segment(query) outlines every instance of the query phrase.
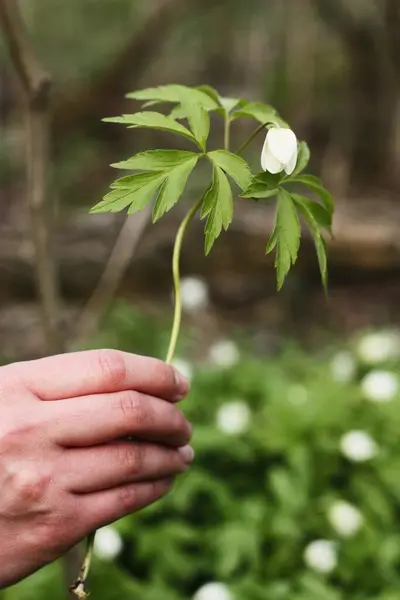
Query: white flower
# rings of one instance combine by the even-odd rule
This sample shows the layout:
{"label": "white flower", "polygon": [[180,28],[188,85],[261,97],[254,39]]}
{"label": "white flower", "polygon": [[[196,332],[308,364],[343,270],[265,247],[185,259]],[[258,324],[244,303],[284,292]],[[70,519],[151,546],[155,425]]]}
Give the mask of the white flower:
{"label": "white flower", "polygon": [[181,280],[181,294],[182,308],[188,312],[194,312],[198,310],[206,308],[209,298],[208,288],[206,284],[202,279],[194,277],[188,277]]}
{"label": "white flower", "polygon": [[261,155],[261,166],[264,171],[268,171],[273,174],[279,173],[284,170],[289,175],[294,171],[297,161],[297,138],[293,131],[287,128],[272,127],[268,132],[263,147]]}
{"label": "white flower", "polygon": [[360,430],[352,430],[347,433],[341,438],[340,443],[341,452],[349,459],[355,462],[363,462],[374,458],[378,452],[378,447],[376,443],[368,433]]}
{"label": "white flower", "polygon": [[290,387],[288,391],[288,401],[293,405],[298,406],[302,405],[307,402],[308,398],[308,391],[303,385],[295,384]]}
{"label": "white flower", "polygon": [[229,589],[225,584],[218,582],[212,582],[205,584],[197,590],[193,597],[193,600],[232,600],[232,595]]}
{"label": "white flower", "polygon": [[223,404],[218,411],[216,420],[217,422],[217,427],[223,432],[232,435],[240,434],[245,431],[249,423],[251,414],[248,405],[243,401],[239,400]]}
{"label": "white flower", "polygon": [[312,542],[305,548],[304,555],[304,559],[307,565],[314,570],[321,573],[327,574],[334,570],[337,565],[337,557],[336,544],[332,541],[320,539],[322,540],[316,540]]}
{"label": "white flower", "polygon": [[220,367],[224,367],[228,368],[234,366],[239,362],[240,358],[240,354],[239,350],[237,346],[233,341],[227,340],[220,340],[212,345],[209,350],[209,358],[211,362]]}
{"label": "white flower", "polygon": [[336,501],[331,507],[328,513],[328,518],[332,526],[338,534],[344,537],[350,537],[356,534],[360,529],[363,523],[363,517],[360,511],[355,507],[349,503],[344,501]]}
{"label": "white flower", "polygon": [[336,381],[340,383],[347,383],[353,380],[356,373],[356,363],[353,357],[350,352],[344,351],[340,352],[333,357],[331,364],[331,370],[332,378]]}
{"label": "white flower", "polygon": [[375,370],[366,375],[361,382],[361,387],[364,397],[371,402],[383,403],[393,400],[399,392],[399,380],[392,372]]}
{"label": "white flower", "polygon": [[356,349],[359,357],[362,362],[369,365],[380,364],[392,359],[400,358],[400,333],[395,330],[392,331],[382,331],[368,334],[361,338]]}
{"label": "white flower", "polygon": [[122,550],[123,546],[122,540],[117,530],[111,526],[106,526],[99,529],[96,533],[94,544],[94,551],[99,558],[110,561],[117,557]]}
{"label": "white flower", "polygon": [[177,358],[172,361],[172,366],[176,368],[184,377],[190,381],[193,377],[193,367],[189,362],[179,358]]}

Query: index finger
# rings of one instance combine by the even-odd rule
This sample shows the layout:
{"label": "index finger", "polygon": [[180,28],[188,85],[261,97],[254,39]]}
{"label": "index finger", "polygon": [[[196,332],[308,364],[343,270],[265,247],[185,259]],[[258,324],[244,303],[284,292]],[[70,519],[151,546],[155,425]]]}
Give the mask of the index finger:
{"label": "index finger", "polygon": [[42,400],[56,400],[94,394],[133,390],[167,400],[176,401],[181,399],[187,394],[189,387],[187,380],[174,368],[157,359],[115,350],[103,349],[62,354],[25,362],[15,363],[7,368],[14,370],[14,375],[23,380],[26,386]]}

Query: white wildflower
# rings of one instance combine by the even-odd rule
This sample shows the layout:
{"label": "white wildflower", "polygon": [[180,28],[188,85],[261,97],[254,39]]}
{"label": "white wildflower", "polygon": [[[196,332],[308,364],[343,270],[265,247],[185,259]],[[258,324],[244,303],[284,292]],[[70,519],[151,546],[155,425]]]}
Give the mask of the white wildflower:
{"label": "white wildflower", "polygon": [[320,540],[316,540],[312,542],[305,548],[304,555],[304,559],[307,565],[314,570],[321,573],[327,574],[333,571],[337,565],[337,555],[336,544],[331,541],[322,539]]}
{"label": "white wildflower", "polygon": [[358,343],[356,350],[360,360],[367,365],[378,365],[392,359],[400,358],[400,332],[395,330],[391,331],[380,331],[368,334],[362,337]]}
{"label": "white wildflower", "polygon": [[384,403],[392,400],[399,394],[399,381],[395,374],[385,371],[374,370],[365,375],[361,382],[361,387],[364,397],[371,402]]}
{"label": "white wildflower", "polygon": [[96,533],[94,544],[94,553],[101,559],[111,561],[119,555],[123,548],[123,542],[121,536],[115,528],[111,526],[106,526],[99,529]]}
{"label": "white wildflower", "polygon": [[344,537],[350,537],[355,535],[360,529],[363,523],[363,517],[361,512],[356,507],[349,503],[344,501],[336,501],[331,507],[328,513],[328,518],[332,526],[338,534]]}
{"label": "white wildflower", "polygon": [[246,402],[239,400],[223,404],[219,409],[217,413],[217,419],[216,417],[217,427],[226,434],[235,435],[243,433],[247,428],[249,424],[251,415],[249,407]]}
{"label": "white wildflower", "polygon": [[205,584],[197,590],[193,597],[193,600],[233,600],[232,594],[229,589],[225,584],[218,582],[212,582]]}
{"label": "white wildflower", "polygon": [[175,358],[172,362],[172,366],[174,367],[190,382],[193,377],[193,369],[194,371],[192,364],[187,361],[184,360],[179,358]]}
{"label": "white wildflower", "polygon": [[352,430],[345,434],[340,441],[340,446],[342,454],[350,460],[357,462],[362,462],[367,461],[375,457],[378,452],[378,447],[375,441],[369,434],[364,431],[358,430]]}
{"label": "white wildflower", "polygon": [[297,149],[297,138],[293,131],[287,128],[273,127],[268,131],[261,154],[261,165],[263,170],[275,174],[284,171],[289,175],[293,172],[296,166],[298,150]]}
{"label": "white wildflower", "polygon": [[351,353],[347,351],[343,351],[336,354],[333,358],[331,364],[331,372],[333,380],[334,380],[340,383],[348,383],[353,380],[356,373],[356,363]]}
{"label": "white wildflower", "polygon": [[182,308],[187,312],[195,312],[207,307],[209,300],[209,294],[207,285],[202,279],[193,277],[182,278],[181,285],[181,294]]}
{"label": "white wildflower", "polygon": [[239,350],[237,346],[233,341],[229,340],[221,340],[213,344],[212,344],[209,350],[209,359],[214,365],[227,368],[231,367],[235,365],[239,362],[240,358],[240,354]]}

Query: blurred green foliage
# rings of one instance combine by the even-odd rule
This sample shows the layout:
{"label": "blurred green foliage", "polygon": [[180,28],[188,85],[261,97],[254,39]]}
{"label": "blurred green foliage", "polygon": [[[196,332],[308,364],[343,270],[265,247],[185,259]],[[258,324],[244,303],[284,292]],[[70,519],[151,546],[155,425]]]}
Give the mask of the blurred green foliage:
{"label": "blurred green foliage", "polygon": [[[179,600],[190,597],[205,583],[215,581],[226,583],[234,599],[262,600],[396,600],[400,593],[399,469],[400,397],[396,387],[387,401],[379,401],[365,384],[365,374],[376,372],[377,366],[362,364],[351,347],[344,355],[330,350],[313,355],[289,345],[277,357],[266,357],[243,354],[240,363],[228,368],[202,364],[195,365],[191,393],[183,409],[194,424],[195,461],[191,470],[177,481],[173,493],[155,505],[121,521],[115,526],[124,540],[124,548],[115,563],[96,561],[91,580],[92,597],[101,600],[128,598]],[[122,306],[109,317],[108,330],[94,345],[109,345],[162,356],[166,341],[163,327],[154,319],[146,319]],[[60,565],[52,565],[24,582],[0,594],[3,600],[56,600],[63,597]],[[331,540],[337,544],[337,564],[326,575],[306,565],[304,553],[308,543],[319,539]],[[329,518],[332,504],[342,500],[352,503],[363,515],[359,531],[347,536],[340,535]],[[343,454],[342,436],[352,430],[362,430],[374,440],[378,451],[375,457],[362,461],[351,460]],[[379,365],[389,377],[396,378],[397,359],[389,356],[387,363]],[[249,410],[232,425],[232,401]],[[191,352],[188,341],[181,349]]]}

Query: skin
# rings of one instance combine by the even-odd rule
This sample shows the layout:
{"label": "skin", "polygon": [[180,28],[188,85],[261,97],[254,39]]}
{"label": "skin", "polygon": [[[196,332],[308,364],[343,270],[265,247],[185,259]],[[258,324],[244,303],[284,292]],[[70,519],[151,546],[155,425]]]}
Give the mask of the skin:
{"label": "skin", "polygon": [[175,403],[185,397],[189,389],[188,382],[171,367],[158,360],[111,350],[72,353],[0,367],[0,588],[13,584],[59,557],[94,530],[153,503],[171,489],[173,478],[187,469],[193,458],[193,452],[190,446],[191,427]]}

